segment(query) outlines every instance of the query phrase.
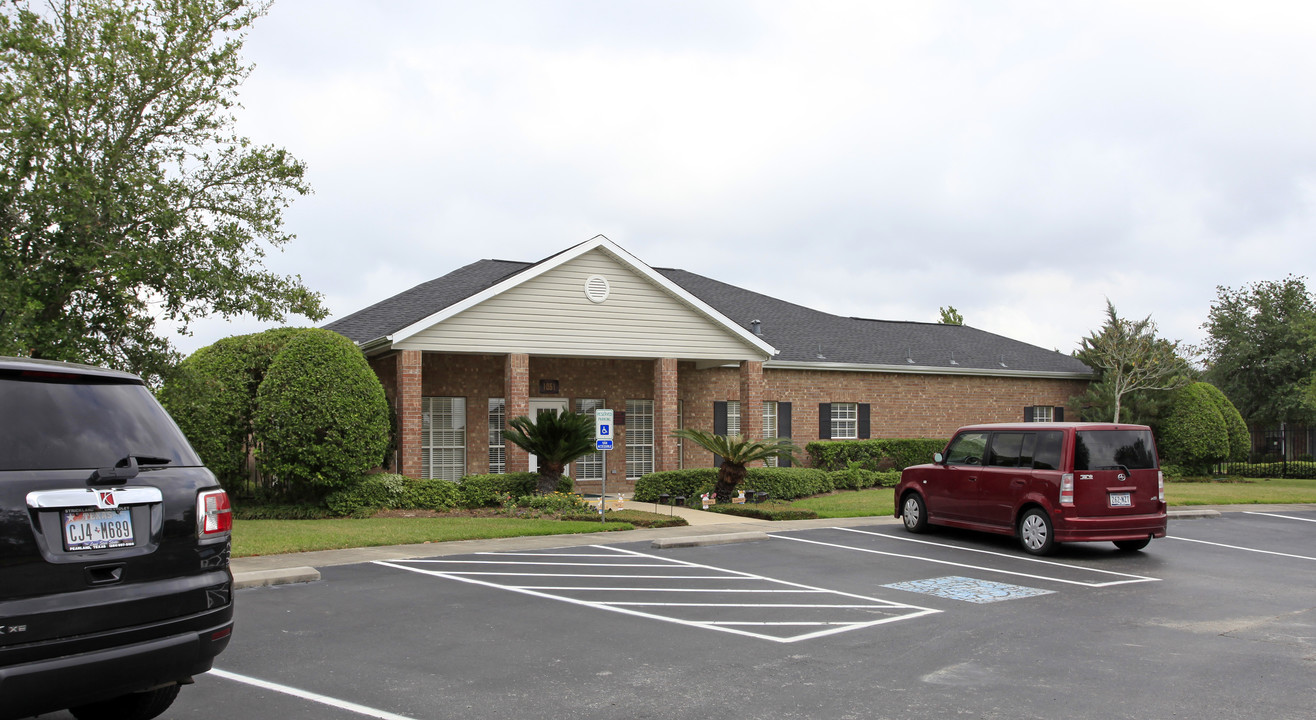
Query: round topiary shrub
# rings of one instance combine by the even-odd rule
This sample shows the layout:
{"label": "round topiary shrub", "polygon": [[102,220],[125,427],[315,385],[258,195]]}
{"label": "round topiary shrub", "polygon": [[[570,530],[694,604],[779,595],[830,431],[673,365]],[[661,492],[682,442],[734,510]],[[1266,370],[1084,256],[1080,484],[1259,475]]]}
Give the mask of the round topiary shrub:
{"label": "round topiary shrub", "polygon": [[1204,470],[1213,463],[1221,462],[1230,456],[1229,436],[1224,417],[1210,391],[1215,389],[1205,383],[1191,383],[1175,392],[1158,430],[1158,445],[1161,453],[1167,461],[1194,471]]}
{"label": "round topiary shrub", "polygon": [[1225,460],[1234,461],[1246,461],[1251,443],[1250,433],[1246,424],[1238,410],[1228,398],[1216,386],[1206,383],[1198,383],[1211,398],[1220,412],[1226,428],[1228,438],[1229,452]]}
{"label": "round topiary shrub", "polygon": [[256,456],[263,468],[279,479],[293,496],[317,497],[334,490],[348,487],[366,471],[379,464],[388,445],[388,409],[383,387],[358,348],[344,336],[328,330],[312,329],[295,336],[276,356],[258,390],[255,430],[261,444]]}
{"label": "round topiary shrub", "polygon": [[245,495],[248,488],[257,390],[274,358],[289,340],[305,330],[301,328],[278,328],[259,333],[228,337],[202,348],[183,360],[161,389],[160,400],[208,467],[230,493]]}

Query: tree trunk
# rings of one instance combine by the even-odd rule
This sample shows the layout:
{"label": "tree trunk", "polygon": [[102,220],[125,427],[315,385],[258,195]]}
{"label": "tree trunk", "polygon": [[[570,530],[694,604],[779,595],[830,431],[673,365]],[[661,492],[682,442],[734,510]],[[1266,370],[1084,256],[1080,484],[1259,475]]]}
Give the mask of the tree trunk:
{"label": "tree trunk", "polygon": [[555,472],[545,469],[541,469],[538,476],[537,487],[537,493],[540,495],[548,495],[555,492],[562,474],[561,472]]}
{"label": "tree trunk", "polygon": [[736,488],[746,475],[747,471],[744,465],[733,464],[724,460],[719,468],[718,479],[714,489],[716,496],[715,500],[717,504],[730,503],[737,492]]}

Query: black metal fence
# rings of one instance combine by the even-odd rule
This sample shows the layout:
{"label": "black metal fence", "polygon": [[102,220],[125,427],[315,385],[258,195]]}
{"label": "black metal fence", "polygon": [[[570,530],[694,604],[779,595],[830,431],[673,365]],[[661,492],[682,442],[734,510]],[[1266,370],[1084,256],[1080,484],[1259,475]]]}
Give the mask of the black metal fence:
{"label": "black metal fence", "polygon": [[1222,475],[1247,478],[1291,478],[1316,479],[1316,461],[1309,456],[1298,459],[1289,459],[1279,456],[1256,455],[1245,462],[1222,463],[1217,470]]}

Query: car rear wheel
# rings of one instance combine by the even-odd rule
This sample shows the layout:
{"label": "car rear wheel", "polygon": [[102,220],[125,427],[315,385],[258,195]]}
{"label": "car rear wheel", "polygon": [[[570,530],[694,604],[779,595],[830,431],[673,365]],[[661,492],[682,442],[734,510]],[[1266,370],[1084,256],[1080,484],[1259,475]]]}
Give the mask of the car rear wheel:
{"label": "car rear wheel", "polygon": [[1018,527],[1018,535],[1022,548],[1030,554],[1042,556],[1050,554],[1055,546],[1053,526],[1046,513],[1038,508],[1031,508],[1021,517]]}
{"label": "car rear wheel", "polygon": [[1114,541],[1114,543],[1119,550],[1129,552],[1138,551],[1146,547],[1150,541],[1150,536],[1135,540]]}
{"label": "car rear wheel", "polygon": [[69,709],[70,713],[79,720],[150,720],[162,714],[168,709],[179,693],[180,686],[175,684],[145,692],[128,694],[116,698]]}
{"label": "car rear wheel", "polygon": [[927,515],[925,503],[919,494],[915,492],[910,492],[905,497],[902,504],[902,517],[905,528],[912,533],[923,533],[927,527]]}

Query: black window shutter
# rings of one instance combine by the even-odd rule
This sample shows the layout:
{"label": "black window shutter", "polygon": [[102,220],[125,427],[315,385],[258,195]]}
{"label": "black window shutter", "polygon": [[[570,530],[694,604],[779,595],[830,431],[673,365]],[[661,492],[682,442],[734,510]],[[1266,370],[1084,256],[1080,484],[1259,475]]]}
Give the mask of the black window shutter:
{"label": "black window shutter", "polygon": [[819,432],[818,436],[820,440],[826,440],[831,438],[831,403],[820,403],[818,407]]}
{"label": "black window shutter", "polygon": [[[786,438],[792,437],[791,418],[791,403],[787,402],[777,402],[777,433],[779,437]],[[781,467],[791,467],[791,462],[789,458],[780,458],[777,464]]]}
{"label": "black window shutter", "polygon": [[[726,401],[714,401],[714,434],[726,436],[728,428],[728,406]],[[722,460],[721,456],[714,454],[713,459],[713,467],[720,467]]]}
{"label": "black window shutter", "polygon": [[1056,422],[1064,422],[1064,407],[1054,407],[1053,412],[1053,420]]}
{"label": "black window shutter", "polygon": [[858,439],[869,439],[871,436],[870,413],[870,404],[859,403],[858,406]]}
{"label": "black window shutter", "polygon": [[1024,422],[1033,422],[1034,419],[1033,406],[1026,406],[1024,409]]}

